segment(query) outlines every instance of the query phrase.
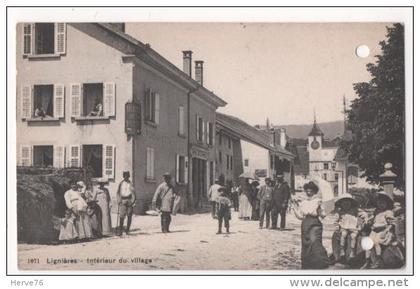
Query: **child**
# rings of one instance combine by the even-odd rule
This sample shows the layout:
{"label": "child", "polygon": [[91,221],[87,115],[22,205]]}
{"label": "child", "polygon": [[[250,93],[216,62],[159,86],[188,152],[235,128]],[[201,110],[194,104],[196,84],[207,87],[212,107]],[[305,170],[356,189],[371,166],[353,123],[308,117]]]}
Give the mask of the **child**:
{"label": "child", "polygon": [[347,236],[350,235],[350,241],[351,251],[349,257],[350,259],[355,257],[356,253],[356,245],[359,227],[358,226],[357,210],[359,205],[357,201],[350,195],[346,194],[338,199],[335,203],[335,207],[337,214],[337,218],[336,223],[338,226],[338,230],[340,234],[340,259],[344,258],[346,254],[346,244]]}
{"label": "child", "polygon": [[231,214],[230,210],[231,202],[227,196],[226,189],[225,187],[220,187],[218,190],[220,193],[216,201],[217,210],[218,224],[218,230],[217,234],[221,234],[222,232],[222,228],[223,220],[224,220],[226,231],[229,235],[229,221],[231,218]]}
{"label": "child", "polygon": [[[387,245],[390,239],[392,239],[391,233],[393,232],[393,223],[394,215],[392,211],[394,203],[393,199],[389,195],[382,191],[377,193],[376,202],[376,208],[375,215],[371,229],[372,230],[369,236],[372,241],[373,241],[374,245],[372,249],[366,251],[366,262],[361,269],[368,269],[366,268],[377,269],[380,267],[380,263],[382,251],[381,245]],[[373,249],[376,254],[376,261],[373,265],[371,255]]]}
{"label": "child", "polygon": [[74,222],[76,217],[72,211],[73,210],[67,209],[65,212],[65,217],[60,220],[60,229],[59,240],[64,242],[73,241],[78,238],[78,235],[76,227]]}

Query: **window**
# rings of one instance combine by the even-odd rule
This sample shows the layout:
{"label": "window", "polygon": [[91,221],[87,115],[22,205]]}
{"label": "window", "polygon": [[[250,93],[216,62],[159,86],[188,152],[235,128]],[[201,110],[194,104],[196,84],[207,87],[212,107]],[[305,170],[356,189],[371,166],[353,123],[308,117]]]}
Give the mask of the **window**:
{"label": "window", "polygon": [[65,54],[66,46],[66,27],[65,23],[26,23],[23,27],[23,55],[46,55]]}
{"label": "window", "polygon": [[199,142],[203,142],[204,140],[204,123],[203,118],[202,118],[197,115],[196,124],[197,141]]}
{"label": "window", "polygon": [[247,167],[249,166],[249,159],[244,159],[244,166]]}
{"label": "window", "polygon": [[230,160],[230,169],[233,170],[233,158],[231,155]]}
{"label": "window", "polygon": [[52,167],[53,165],[53,160],[54,150],[52,145],[41,145],[39,146],[33,146],[33,165],[36,167]]}
{"label": "window", "polygon": [[323,179],[326,180],[327,180],[327,174],[325,172],[323,175]]}
{"label": "window", "polygon": [[219,151],[219,162],[221,166],[223,160],[222,159],[222,153],[223,152]]}
{"label": "window", "polygon": [[146,120],[155,124],[159,124],[159,122],[160,96],[158,93],[154,92],[149,89],[147,89],[145,97],[145,116]]}
{"label": "window", "polygon": [[104,116],[103,107],[103,83],[87,83],[83,85],[83,95],[82,116]]}
{"label": "window", "polygon": [[335,181],[338,181],[339,177],[339,174],[337,173],[334,174]]}
{"label": "window", "polygon": [[332,170],[335,170],[336,168],[336,163],[334,162],[330,164],[332,165],[331,166]]}
{"label": "window", "polygon": [[183,136],[185,133],[185,121],[184,108],[183,106],[179,106],[178,111],[178,133]]}
{"label": "window", "polygon": [[187,175],[188,173],[188,169],[186,157],[181,155],[176,155],[176,179],[175,177],[176,182],[181,183],[187,183],[188,181]]}
{"label": "window", "polygon": [[232,143],[232,141],[230,137],[228,137],[228,148],[231,149]]}
{"label": "window", "polygon": [[37,167],[50,167],[63,168],[65,165],[65,152],[66,154],[65,146],[59,145],[37,145],[33,146],[27,145],[22,145],[20,148],[20,158],[18,164],[22,166],[31,166],[33,165]]}
{"label": "window", "polygon": [[34,88],[33,105],[34,103],[33,110],[34,114],[33,117],[53,117],[53,96],[54,86],[52,85],[35,85]]}
{"label": "window", "polygon": [[35,26],[35,53],[39,55],[40,54],[52,54],[55,52],[54,47],[54,32],[55,34],[54,27],[54,23],[36,23]]}
{"label": "window", "polygon": [[323,163],[323,168],[324,170],[328,170],[329,168],[329,164],[327,163]]}
{"label": "window", "polygon": [[22,87],[21,92],[21,118],[29,120],[34,119],[47,120],[53,118],[60,118],[64,117],[64,85],[60,84],[49,84],[47,85],[36,85],[32,86],[28,85]]}
{"label": "window", "polygon": [[207,144],[211,146],[213,146],[214,142],[214,124],[212,122],[208,122],[207,125]]}
{"label": "window", "polygon": [[229,170],[230,166],[230,156],[228,155],[226,155],[226,169]]}
{"label": "window", "polygon": [[155,158],[154,153],[154,149],[149,147],[147,148],[146,165],[146,179],[153,180],[155,179],[154,168],[154,162]]}
{"label": "window", "polygon": [[82,117],[87,119],[101,117],[109,117],[115,115],[115,83],[111,82],[107,82],[105,83],[86,83],[84,84],[74,83],[70,85],[70,94],[71,116],[78,118]]}
{"label": "window", "polygon": [[82,150],[83,153],[82,160],[83,167],[87,169],[91,173],[94,178],[102,177],[103,171],[103,149],[102,145],[83,145]]}

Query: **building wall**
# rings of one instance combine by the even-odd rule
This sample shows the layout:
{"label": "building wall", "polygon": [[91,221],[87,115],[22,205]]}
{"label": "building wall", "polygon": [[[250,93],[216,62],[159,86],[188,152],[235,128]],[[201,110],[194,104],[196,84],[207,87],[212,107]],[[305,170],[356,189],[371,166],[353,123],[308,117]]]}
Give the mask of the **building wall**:
{"label": "building wall", "polygon": [[[238,145],[239,140],[233,137],[222,130],[217,130],[216,137],[215,141],[217,149],[216,150],[216,159],[217,157],[216,164],[217,162],[216,171],[216,176],[224,175],[226,181],[234,181],[238,175],[235,175],[235,166],[238,166],[235,163],[235,154],[234,149],[241,149]],[[227,166],[227,154],[232,160],[232,167],[229,160],[229,169]],[[221,153],[222,159],[220,162],[220,157],[219,153]],[[239,162],[242,163],[242,159],[240,159]],[[229,145],[229,140],[230,142],[230,148]]]}
{"label": "building wall", "polygon": [[[241,140],[242,154],[244,166],[243,165],[244,172],[248,172],[255,173],[255,169],[263,169],[267,170],[267,174],[270,174],[270,158],[269,151],[259,146],[253,144],[246,141]],[[245,166],[245,161],[248,160],[248,166]]]}
{"label": "building wall", "polygon": [[[144,213],[149,207],[157,186],[163,181],[162,176],[165,172],[170,172],[175,182],[176,170],[176,158],[177,154],[187,157],[187,91],[155,70],[143,63],[137,63],[134,65],[133,84],[134,99],[142,105],[142,118],[143,118],[141,135],[135,137],[134,142],[134,168],[136,191],[138,200],[135,209],[136,213]],[[144,101],[147,88],[159,94],[159,124],[155,124],[145,121],[145,105]],[[151,180],[146,179],[147,151],[147,147],[154,148],[154,172],[155,178]],[[184,125],[185,135],[178,135],[178,106],[184,106]]]}
{"label": "building wall", "polygon": [[[22,57],[22,34],[23,24],[18,24],[17,29],[17,93],[17,145],[18,155],[20,145],[35,145],[39,144],[54,145],[66,145],[68,154],[68,145],[81,144],[112,144],[116,146],[115,170],[116,180],[111,180],[109,186],[112,198],[114,198],[118,182],[123,171],[132,168],[132,142],[126,136],[124,132],[125,111],[124,104],[132,99],[132,68],[130,64],[124,64],[121,59],[123,53],[99,41],[77,29],[72,25],[67,25],[67,41],[66,54],[56,58],[42,58],[30,59]],[[90,82],[114,82],[116,86],[116,111],[115,116],[108,120],[81,123],[73,121],[70,116],[70,83],[88,83]],[[21,111],[20,88],[24,85],[33,85],[36,84],[65,84],[65,118],[59,121],[29,123],[21,119]],[[100,34],[95,27],[91,26],[92,32]]]}

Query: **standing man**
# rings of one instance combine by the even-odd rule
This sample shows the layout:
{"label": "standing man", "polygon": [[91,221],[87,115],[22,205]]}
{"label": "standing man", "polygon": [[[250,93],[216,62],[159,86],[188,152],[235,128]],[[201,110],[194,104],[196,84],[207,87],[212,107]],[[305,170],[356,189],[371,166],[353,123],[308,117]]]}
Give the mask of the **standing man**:
{"label": "standing man", "polygon": [[119,227],[117,230],[117,235],[120,236],[122,235],[124,220],[127,215],[127,219],[126,234],[129,234],[129,230],[131,225],[132,220],[133,208],[135,204],[136,198],[133,184],[130,180],[130,173],[127,171],[123,171],[123,179],[120,183],[118,187],[117,194],[118,207],[119,217]]}
{"label": "standing man", "polygon": [[276,178],[276,183],[273,189],[273,205],[271,213],[272,213],[272,229],[276,229],[277,227],[278,214],[280,214],[281,219],[280,226],[280,230],[285,229],[286,221],[286,213],[290,196],[290,189],[288,184],[284,180],[284,174],[279,174]]}
{"label": "standing man", "polygon": [[261,186],[258,192],[258,193],[257,197],[260,203],[259,228],[262,229],[263,227],[264,219],[264,215],[266,219],[266,228],[268,229],[270,225],[270,216],[272,204],[272,197],[273,189],[271,185],[271,179],[269,178],[265,178],[265,185]]}
{"label": "standing man", "polygon": [[220,194],[219,190],[221,186],[219,180],[220,179],[216,179],[214,184],[211,186],[210,187],[207,194],[208,199],[210,202],[212,206],[211,216],[215,219],[217,218],[216,214],[216,210],[217,200]]}
{"label": "standing man", "polygon": [[154,195],[152,202],[152,207],[160,211],[161,215],[161,229],[163,233],[170,233],[169,227],[171,222],[171,214],[173,209],[173,205],[175,196],[173,187],[171,183],[171,177],[170,173],[166,173],[163,175],[164,181],[157,188]]}

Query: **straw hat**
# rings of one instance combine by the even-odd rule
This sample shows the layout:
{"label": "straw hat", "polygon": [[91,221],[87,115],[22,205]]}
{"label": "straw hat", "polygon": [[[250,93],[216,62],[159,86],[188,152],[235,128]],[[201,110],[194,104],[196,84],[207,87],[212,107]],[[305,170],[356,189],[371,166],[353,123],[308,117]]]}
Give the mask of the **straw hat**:
{"label": "straw hat", "polygon": [[343,205],[341,203],[345,201],[346,200],[350,201],[352,203],[352,207],[357,207],[359,206],[359,202],[355,199],[353,197],[351,194],[344,194],[337,198],[337,200],[335,202],[335,206],[340,207]]}

